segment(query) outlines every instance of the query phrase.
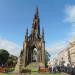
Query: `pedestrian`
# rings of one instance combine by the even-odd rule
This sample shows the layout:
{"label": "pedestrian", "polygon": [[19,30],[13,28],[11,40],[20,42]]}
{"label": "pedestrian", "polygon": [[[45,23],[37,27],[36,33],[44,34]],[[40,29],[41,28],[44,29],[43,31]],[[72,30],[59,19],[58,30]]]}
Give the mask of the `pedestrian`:
{"label": "pedestrian", "polygon": [[75,64],[74,66],[73,64],[72,69],[71,75],[75,75]]}

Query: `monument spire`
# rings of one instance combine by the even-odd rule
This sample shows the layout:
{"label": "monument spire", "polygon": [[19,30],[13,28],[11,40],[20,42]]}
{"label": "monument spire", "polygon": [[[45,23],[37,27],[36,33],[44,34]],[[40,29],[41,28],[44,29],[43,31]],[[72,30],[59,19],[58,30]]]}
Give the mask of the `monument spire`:
{"label": "monument spire", "polygon": [[39,17],[39,13],[38,8],[37,6],[36,9],[35,17]]}
{"label": "monument spire", "polygon": [[42,28],[42,39],[44,42],[44,28]]}
{"label": "monument spire", "polygon": [[39,16],[39,12],[37,7],[36,10],[33,21],[32,28],[32,33],[34,33],[36,35],[40,35],[40,26],[39,22],[40,24]]}
{"label": "monument spire", "polygon": [[[23,64],[19,66],[19,68],[23,68],[27,66],[33,62],[37,62],[38,61],[37,67],[38,66],[40,62],[41,63],[45,66],[45,45],[44,32],[44,28],[42,28],[42,35],[40,35],[40,25],[39,12],[38,8],[37,7],[34,15],[34,17],[32,27],[32,31],[30,35],[28,35],[28,27],[26,30],[25,38],[23,46],[23,51],[21,53],[20,60],[20,64]],[[37,53],[35,57],[34,55],[36,54],[33,53],[36,47],[37,51]],[[33,58],[37,57],[36,58],[36,59]],[[20,70],[21,72],[21,69]]]}
{"label": "monument spire", "polygon": [[28,40],[28,27],[26,30],[25,40]]}

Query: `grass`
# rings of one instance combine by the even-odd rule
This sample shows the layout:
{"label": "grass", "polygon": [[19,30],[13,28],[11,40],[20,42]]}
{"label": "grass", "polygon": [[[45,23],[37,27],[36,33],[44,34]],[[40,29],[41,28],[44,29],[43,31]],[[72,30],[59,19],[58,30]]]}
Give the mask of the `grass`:
{"label": "grass", "polygon": [[15,75],[17,74],[12,74],[0,73],[0,75]]}
{"label": "grass", "polygon": [[[53,74],[51,73],[52,74],[48,73],[33,73],[29,74],[24,74],[27,75],[64,75],[60,73]],[[0,75],[20,75],[18,74],[10,74],[0,73]]]}

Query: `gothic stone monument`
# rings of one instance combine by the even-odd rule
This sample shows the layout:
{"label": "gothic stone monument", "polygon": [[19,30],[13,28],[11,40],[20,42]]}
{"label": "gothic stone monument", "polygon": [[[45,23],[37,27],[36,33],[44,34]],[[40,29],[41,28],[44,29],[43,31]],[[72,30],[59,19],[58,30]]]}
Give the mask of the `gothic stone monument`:
{"label": "gothic stone monument", "polygon": [[[45,47],[44,34],[44,29],[42,29],[42,35],[40,35],[40,23],[39,25],[40,21],[39,16],[38,8],[36,8],[36,13],[35,13],[33,21],[31,34],[28,36],[28,28],[26,31],[25,37],[23,45],[23,50],[21,50],[20,59],[20,61],[21,67],[25,67],[31,63],[35,60],[36,62],[41,63],[45,65]],[[37,51],[37,58],[35,55],[33,58],[33,52],[36,47]]]}

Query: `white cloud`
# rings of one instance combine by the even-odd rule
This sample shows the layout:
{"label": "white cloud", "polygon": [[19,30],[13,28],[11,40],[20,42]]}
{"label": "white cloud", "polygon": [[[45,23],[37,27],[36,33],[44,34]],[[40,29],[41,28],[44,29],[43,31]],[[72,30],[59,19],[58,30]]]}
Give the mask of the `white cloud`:
{"label": "white cloud", "polygon": [[51,55],[51,59],[52,59],[57,56],[57,55],[60,51],[65,49],[67,47],[68,43],[67,41],[57,41],[59,42],[52,44],[54,45],[49,46],[51,47],[46,49]]}
{"label": "white cloud", "polygon": [[75,23],[75,5],[66,5],[65,10],[66,15],[65,20],[66,21],[70,22],[71,23]]}
{"label": "white cloud", "polygon": [[9,53],[14,55],[19,56],[21,49],[21,47],[17,44],[11,41],[4,39],[0,38],[0,49],[4,49],[8,51]]}
{"label": "white cloud", "polygon": [[71,27],[71,32],[67,35],[70,35],[66,38],[64,38],[68,40],[66,40],[62,41],[64,40],[58,41],[56,42],[58,43],[55,43],[48,48],[47,47],[47,51],[51,54],[51,57],[52,59],[56,57],[61,50],[63,50],[69,46],[69,42],[75,41],[75,5],[66,5],[65,10],[65,17],[64,21],[70,23]]}
{"label": "white cloud", "polygon": [[72,40],[72,38],[75,38],[75,5],[66,5],[65,10],[65,15],[66,13],[65,17],[66,15],[65,20],[66,22],[70,23],[71,27],[71,32],[67,35],[69,35],[69,40]]}

